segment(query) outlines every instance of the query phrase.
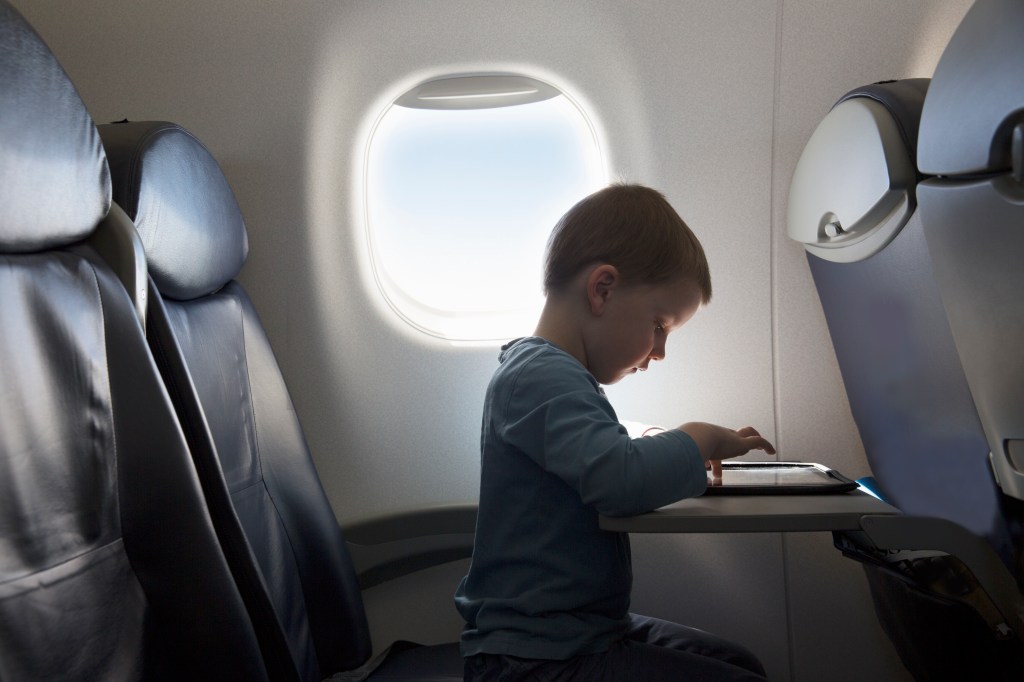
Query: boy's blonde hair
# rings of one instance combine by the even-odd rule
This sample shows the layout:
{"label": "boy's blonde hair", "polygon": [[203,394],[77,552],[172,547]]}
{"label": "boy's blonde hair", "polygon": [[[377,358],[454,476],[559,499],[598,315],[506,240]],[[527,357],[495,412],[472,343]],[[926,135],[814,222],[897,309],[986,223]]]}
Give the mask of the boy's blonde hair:
{"label": "boy's blonde hair", "polygon": [[663,284],[678,279],[690,279],[700,288],[703,304],[709,303],[712,294],[709,268],[701,243],[660,192],[641,185],[613,184],[588,196],[576,204],[561,218],[552,231],[547,244],[544,275],[544,289],[546,294],[562,290],[580,271],[591,264],[606,263],[616,267],[626,284]]}

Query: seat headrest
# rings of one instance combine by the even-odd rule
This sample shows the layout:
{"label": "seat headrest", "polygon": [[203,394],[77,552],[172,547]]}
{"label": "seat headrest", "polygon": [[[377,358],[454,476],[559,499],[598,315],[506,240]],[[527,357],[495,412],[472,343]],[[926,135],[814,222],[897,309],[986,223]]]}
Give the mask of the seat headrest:
{"label": "seat headrest", "polygon": [[916,186],[920,177],[916,168],[916,142],[921,112],[928,87],[929,79],[909,79],[872,84],[852,90],[839,99],[811,136],[796,167],[790,188],[787,231],[790,238],[802,243],[808,252],[825,259],[840,262],[853,262],[870,257],[886,246],[904,226],[916,208]]}
{"label": "seat headrest", "polygon": [[173,123],[149,121],[100,125],[99,130],[109,160],[114,199],[134,221],[143,243],[152,278],[163,297],[175,300],[190,300],[216,291],[236,276],[246,260],[248,244],[244,221],[233,193],[219,165],[202,143],[185,129]]}
{"label": "seat headrest", "polygon": [[87,236],[107,213],[111,198],[110,181],[106,159],[95,126],[80,97],[60,65],[41,39],[16,10],[4,1],[0,0],[0,252],[17,253],[38,251],[78,241]]}
{"label": "seat headrest", "polygon": [[1024,176],[1024,27],[1024,4],[1018,0],[978,0],[971,7],[950,40],[937,65],[921,119],[918,165],[924,173],[943,176],[969,176],[1002,173],[1011,170],[1019,178]]}

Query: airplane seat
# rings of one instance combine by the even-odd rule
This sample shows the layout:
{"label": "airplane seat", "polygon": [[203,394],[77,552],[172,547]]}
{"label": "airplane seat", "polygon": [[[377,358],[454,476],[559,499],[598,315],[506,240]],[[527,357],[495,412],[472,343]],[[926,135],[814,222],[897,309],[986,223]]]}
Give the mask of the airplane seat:
{"label": "airplane seat", "polygon": [[203,502],[181,428],[146,344],[140,320],[126,289],[90,242],[95,233],[120,217],[112,208],[109,170],[98,133],[75,88],[39,36],[6,0],[0,0],[0,680],[94,680],[267,679],[254,632]]}
{"label": "airplane seat", "polygon": [[[916,211],[918,183],[923,179],[915,164],[920,113],[933,87],[927,79],[907,79],[858,87],[840,98],[809,139],[793,175],[788,206],[788,235],[804,246],[857,427],[878,488],[885,499],[909,516],[953,522],[966,538],[983,537],[993,557],[990,568],[1001,575],[1013,570],[1023,535],[1005,511],[1005,504],[989,465],[986,436],[973,401],[939,292],[920,217]],[[876,547],[859,537],[836,534],[837,547],[863,562],[879,620],[907,668],[918,679],[954,679],[960,674],[1002,679],[1024,660],[1018,613],[1015,633],[1005,634],[1006,618],[979,614],[971,602],[979,600],[957,559],[946,559],[943,553],[910,553],[897,551],[933,547]]]}
{"label": "airplane seat", "polygon": [[1016,542],[1013,571],[1024,590],[1024,351],[1024,269],[1020,260],[1024,249],[1024,39],[1024,3],[1002,0],[979,0],[966,14],[939,61],[922,113],[917,164],[932,176],[918,190],[925,239],[934,265],[935,276],[966,378],[987,437],[987,452],[1008,520],[1014,525]]}
{"label": "airplane seat", "polygon": [[[361,584],[339,525],[321,484],[277,362],[251,300],[235,278],[245,261],[248,246],[244,219],[218,163],[200,141],[180,126],[165,122],[126,122],[98,127],[110,161],[114,198],[134,221],[144,245],[152,279],[148,337],[182,419],[201,448],[216,454],[216,464],[201,467],[201,475],[222,479],[230,494],[229,502],[241,522],[274,606],[269,628],[281,627],[300,679],[315,680],[360,667],[371,655],[371,643],[360,591]],[[441,646],[395,646],[368,679],[462,680],[463,662],[455,643]],[[386,523],[364,527],[387,533],[395,529]],[[466,546],[445,560],[470,555]],[[386,562],[373,568],[378,572],[390,570]]]}

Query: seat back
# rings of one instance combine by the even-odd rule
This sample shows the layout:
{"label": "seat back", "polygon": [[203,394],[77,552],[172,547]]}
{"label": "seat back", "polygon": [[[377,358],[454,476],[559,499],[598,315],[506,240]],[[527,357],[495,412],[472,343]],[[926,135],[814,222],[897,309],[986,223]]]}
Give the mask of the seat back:
{"label": "seat back", "polygon": [[192,436],[194,449],[213,453],[214,465],[199,468],[227,494],[207,497],[212,509],[227,506],[237,515],[272,604],[272,613],[257,619],[257,627],[281,631],[298,675],[308,681],[361,665],[372,651],[358,583],[340,529],[317,475],[276,360],[250,299],[234,279],[244,262],[248,248],[244,223],[232,192],[216,161],[196,138],[177,125],[159,122],[137,122],[99,126],[110,162],[115,200],[134,221],[145,247],[154,289],[150,296],[148,337],[183,421],[203,432]]}
{"label": "seat back", "polygon": [[[921,176],[914,165],[921,110],[931,91],[927,79],[914,79],[859,87],[842,97],[812,135],[794,173],[789,206],[788,234],[805,247],[851,407],[878,489],[887,500],[909,515],[947,519],[986,539],[1009,570],[1013,571],[1022,536],[1007,511],[989,464],[989,449],[941,299],[920,216],[915,210]],[[1009,661],[1020,661],[1020,645],[1005,648],[974,610],[938,597],[931,588],[946,585],[947,561],[916,558],[889,572],[869,564],[867,571],[879,618],[910,671],[921,678],[952,673],[969,660],[967,671],[987,670],[1001,680]],[[876,556],[871,558],[883,566],[896,557]]]}
{"label": "seat back", "polygon": [[0,0],[0,680],[267,679],[255,635],[211,524],[180,426],[146,345],[139,317],[121,282],[88,242],[98,225],[110,219],[110,178],[99,136],[76,91],[44,43],[10,5]]}
{"label": "seat back", "polygon": [[[934,264],[937,281],[970,389],[986,432],[992,467],[1003,492],[1012,498],[1016,523],[1023,523],[1024,495],[1024,352],[1024,272],[1020,254],[1024,252],[1024,39],[1024,4],[1010,0],[979,0],[966,15],[940,59],[922,115],[918,154],[919,167],[934,176],[918,188],[925,235]],[[1024,578],[1023,563],[1017,565],[1017,576]]]}
{"label": "seat back", "polygon": [[988,539],[1009,565],[1013,548],[989,465],[985,435],[973,403],[942,304],[916,208],[917,174],[914,163],[918,121],[929,83],[925,78],[860,87],[843,96],[815,131],[798,164],[791,186],[788,227],[790,236],[805,245],[808,262],[823,309],[851,407],[874,477],[883,496],[906,513],[949,519]]}

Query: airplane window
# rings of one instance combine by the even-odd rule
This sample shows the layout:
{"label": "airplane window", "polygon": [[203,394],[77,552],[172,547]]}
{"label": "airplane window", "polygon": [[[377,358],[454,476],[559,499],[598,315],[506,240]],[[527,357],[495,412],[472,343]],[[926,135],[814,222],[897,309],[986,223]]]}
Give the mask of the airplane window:
{"label": "airplane window", "polygon": [[594,128],[577,105],[554,87],[522,76],[462,76],[428,81],[398,98],[382,115],[371,137],[366,160],[366,195],[368,239],[375,279],[392,309],[411,326],[433,336],[460,341],[502,340],[531,332],[542,303],[542,260],[546,237],[557,220],[575,201],[606,183],[606,175]]}

